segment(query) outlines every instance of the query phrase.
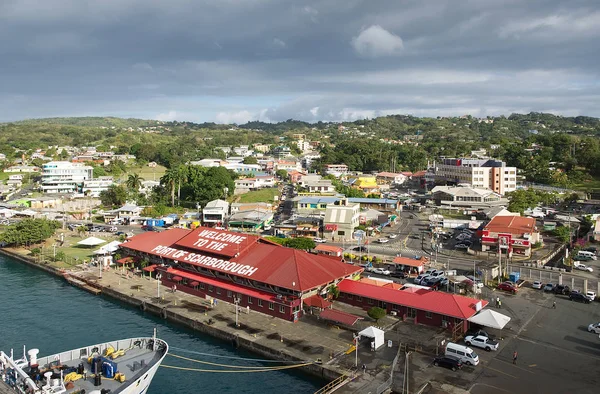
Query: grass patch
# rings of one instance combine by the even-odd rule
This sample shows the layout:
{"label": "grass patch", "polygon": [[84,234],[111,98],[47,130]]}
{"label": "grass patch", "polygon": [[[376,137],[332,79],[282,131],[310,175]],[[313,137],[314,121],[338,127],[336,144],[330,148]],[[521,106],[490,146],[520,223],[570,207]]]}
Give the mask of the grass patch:
{"label": "grass patch", "polygon": [[147,166],[136,166],[128,168],[127,174],[122,175],[120,179],[126,180],[129,174],[135,173],[145,180],[150,181],[154,180],[159,181],[166,171],[166,167],[159,165],[153,168],[149,167]]}
{"label": "grass patch", "polygon": [[600,179],[590,179],[579,183],[575,183],[571,185],[571,188],[575,190],[586,190],[595,189],[600,190]]}
{"label": "grass patch", "polygon": [[269,189],[264,189],[253,191],[240,195],[239,202],[242,203],[248,203],[265,202],[272,203],[275,195],[279,194],[278,188],[267,188]]}

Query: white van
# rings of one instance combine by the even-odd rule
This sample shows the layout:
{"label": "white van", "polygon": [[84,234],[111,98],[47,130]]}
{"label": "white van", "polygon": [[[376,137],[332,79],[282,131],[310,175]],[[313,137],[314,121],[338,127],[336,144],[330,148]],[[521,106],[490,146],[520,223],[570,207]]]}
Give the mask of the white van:
{"label": "white van", "polygon": [[477,354],[470,348],[463,345],[455,344],[457,343],[448,342],[446,346],[445,353],[446,356],[450,356],[459,359],[462,363],[475,366],[479,364],[479,358]]}
{"label": "white van", "polygon": [[597,256],[592,252],[588,251],[579,251],[577,254],[576,259],[582,257],[585,259],[590,260],[597,260]]}

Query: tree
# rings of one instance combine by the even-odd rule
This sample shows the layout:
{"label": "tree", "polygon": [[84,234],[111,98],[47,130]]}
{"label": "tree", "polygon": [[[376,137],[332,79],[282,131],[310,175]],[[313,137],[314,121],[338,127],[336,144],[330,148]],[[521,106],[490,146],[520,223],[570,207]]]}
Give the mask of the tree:
{"label": "tree", "polygon": [[258,161],[256,157],[250,156],[248,156],[243,159],[243,164],[258,164]]}
{"label": "tree", "polygon": [[368,310],[368,316],[376,320],[376,323],[378,323],[378,320],[386,316],[387,313],[386,310],[378,307],[373,307]]}
{"label": "tree", "polygon": [[0,233],[0,242],[9,245],[28,245],[28,244],[41,242],[51,237],[57,228],[60,228],[61,224],[57,221],[42,219],[24,219],[22,221],[9,225],[1,235]]}
{"label": "tree", "polygon": [[312,239],[303,237],[300,237],[296,238],[287,238],[284,240],[288,241],[284,243],[285,246],[297,249],[304,250],[310,250],[315,248],[316,246],[315,242]]}
{"label": "tree", "polygon": [[563,226],[559,226],[558,228],[557,226],[553,233],[562,243],[569,243],[571,239],[571,232],[569,227]]}
{"label": "tree", "polygon": [[82,237],[88,230],[87,226],[81,225],[77,227],[77,232],[80,237]]}
{"label": "tree", "polygon": [[142,185],[142,181],[144,180],[139,174],[135,173],[129,175],[126,184],[129,189],[137,192],[141,187]]}
{"label": "tree", "polygon": [[330,299],[336,299],[339,297],[340,291],[337,285],[333,284],[332,284],[328,287],[327,292]]}
{"label": "tree", "polygon": [[100,195],[100,200],[104,206],[119,206],[123,205],[126,201],[127,197],[127,192],[123,186],[119,185],[111,185],[108,189],[101,192]]}
{"label": "tree", "polygon": [[160,181],[161,185],[167,186],[170,188],[171,192],[171,206],[174,206],[175,198],[175,186],[179,178],[177,169],[168,169],[165,173],[161,178]]}
{"label": "tree", "polygon": [[283,180],[287,180],[288,176],[288,172],[285,170],[277,170],[275,174],[276,174],[277,177]]}

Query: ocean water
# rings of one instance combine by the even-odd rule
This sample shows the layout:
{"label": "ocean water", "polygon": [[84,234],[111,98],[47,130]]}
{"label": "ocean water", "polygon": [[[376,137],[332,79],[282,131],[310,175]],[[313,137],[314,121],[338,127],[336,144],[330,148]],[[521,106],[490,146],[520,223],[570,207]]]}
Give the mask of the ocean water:
{"label": "ocean water", "polygon": [[[265,361],[247,360],[261,358],[248,352],[234,349],[231,343],[223,342],[143,313],[135,308],[99,296],[95,296],[72,286],[63,280],[4,256],[0,255],[0,349],[8,353],[12,347],[16,356],[21,356],[23,345],[29,348],[39,348],[42,356],[96,343],[143,335],[151,336],[155,327],[159,337],[169,342],[171,353],[195,359],[222,364],[248,366],[273,366],[282,364]],[[239,393],[255,394],[278,393],[313,393],[325,383],[297,370],[244,373],[222,373],[175,370],[160,367],[149,389],[148,394]],[[201,369],[226,369],[221,367],[193,363],[167,356],[162,364]]]}

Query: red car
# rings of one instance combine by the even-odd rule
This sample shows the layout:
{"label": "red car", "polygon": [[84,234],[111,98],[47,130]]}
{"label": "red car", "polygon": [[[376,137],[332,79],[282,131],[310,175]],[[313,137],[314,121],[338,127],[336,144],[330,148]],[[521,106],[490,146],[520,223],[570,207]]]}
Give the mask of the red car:
{"label": "red car", "polygon": [[512,292],[514,295],[517,291],[517,287],[509,283],[500,283],[497,287],[497,289]]}

